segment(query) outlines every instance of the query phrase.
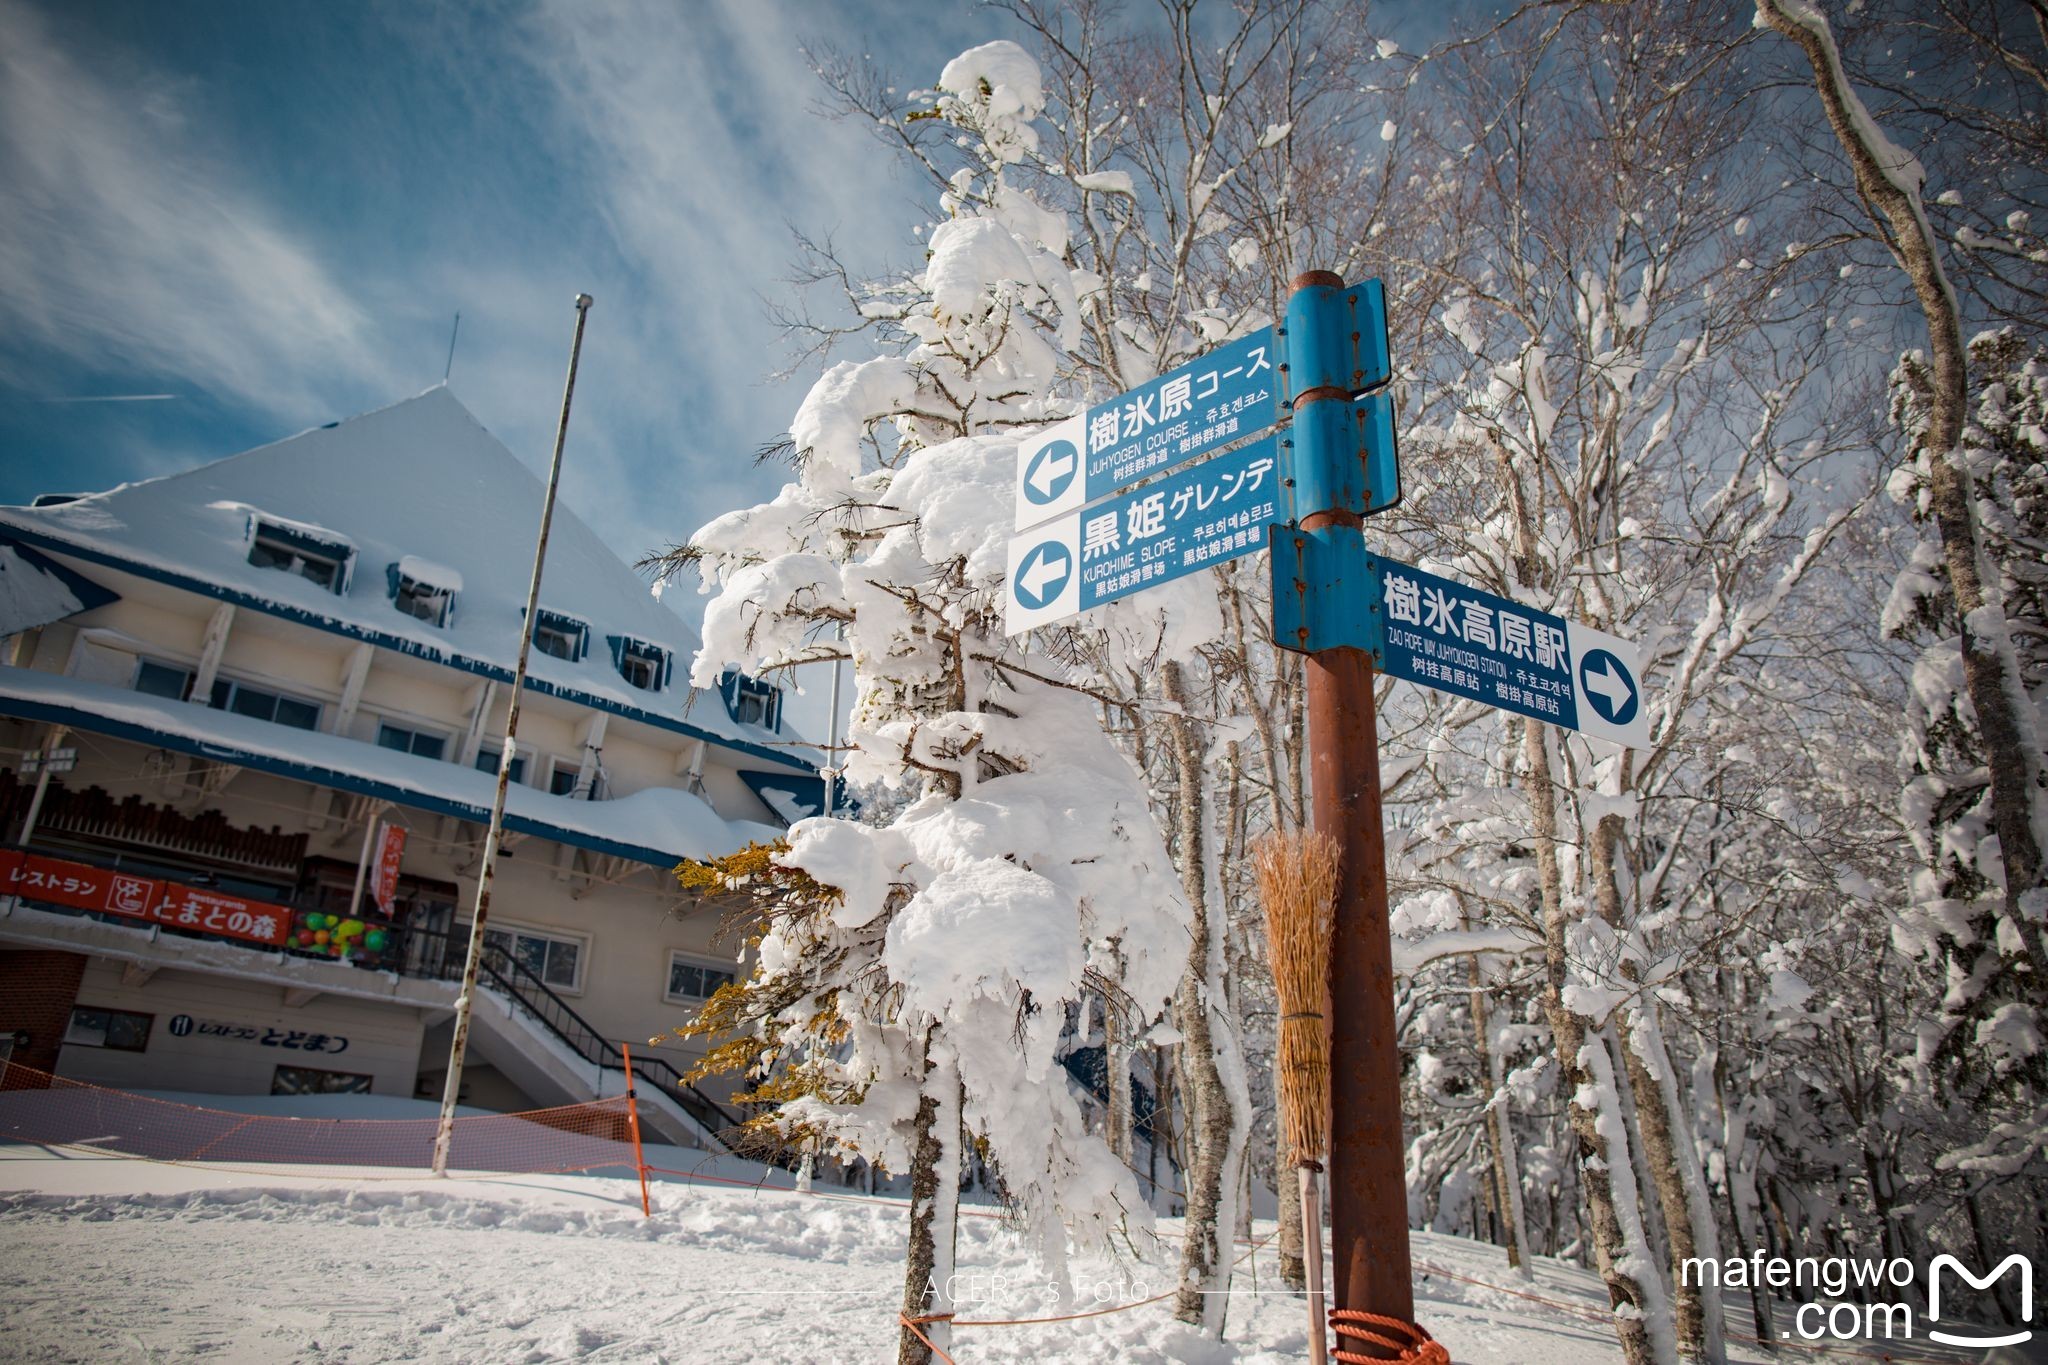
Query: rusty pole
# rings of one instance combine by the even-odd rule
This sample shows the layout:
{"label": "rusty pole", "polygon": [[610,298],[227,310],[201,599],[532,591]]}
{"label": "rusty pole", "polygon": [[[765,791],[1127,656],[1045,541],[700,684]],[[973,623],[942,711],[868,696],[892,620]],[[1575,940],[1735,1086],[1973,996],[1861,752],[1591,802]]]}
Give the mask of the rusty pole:
{"label": "rusty pole", "polygon": [[[1346,645],[1305,655],[1314,828],[1336,840],[1341,853],[1330,966],[1331,1112],[1329,1176],[1334,1307],[1413,1322],[1414,1315],[1383,818],[1377,752],[1374,670],[1368,651]],[[1320,510],[1301,518],[1304,532],[1338,525],[1362,534],[1363,517],[1348,510]],[[1295,413],[1316,402],[1353,402],[1347,389],[1329,386],[1300,392],[1292,402]],[[1316,270],[1295,278],[1294,289],[1343,288],[1341,276]],[[1366,594],[1364,582],[1332,585],[1343,594]],[[1381,1348],[1353,1338],[1344,1349],[1361,1353]]]}
{"label": "rusty pole", "polygon": [[589,294],[579,294],[575,299],[576,319],[569,363],[521,631],[492,811],[485,837],[461,989],[457,1000],[449,1062],[432,1161],[433,1175],[445,1177],[474,1000],[485,939],[496,862],[502,839],[504,816],[539,593],[561,471],[563,452],[587,315],[593,301]]}

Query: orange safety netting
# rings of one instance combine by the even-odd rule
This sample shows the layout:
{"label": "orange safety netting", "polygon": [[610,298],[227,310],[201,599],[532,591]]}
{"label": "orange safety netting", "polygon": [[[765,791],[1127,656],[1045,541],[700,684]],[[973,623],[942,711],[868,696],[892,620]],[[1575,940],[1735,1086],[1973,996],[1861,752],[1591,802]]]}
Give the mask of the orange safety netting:
{"label": "orange safety netting", "polygon": [[[0,1142],[81,1147],[120,1156],[170,1162],[290,1164],[430,1168],[438,1124],[435,1118],[397,1120],[293,1117],[230,1112],[159,1099],[75,1081],[13,1063],[0,1063]],[[614,1168],[630,1173],[641,1167],[630,1097],[623,1095],[586,1103],[517,1113],[456,1117],[449,1164],[450,1168],[512,1173],[565,1173]]]}

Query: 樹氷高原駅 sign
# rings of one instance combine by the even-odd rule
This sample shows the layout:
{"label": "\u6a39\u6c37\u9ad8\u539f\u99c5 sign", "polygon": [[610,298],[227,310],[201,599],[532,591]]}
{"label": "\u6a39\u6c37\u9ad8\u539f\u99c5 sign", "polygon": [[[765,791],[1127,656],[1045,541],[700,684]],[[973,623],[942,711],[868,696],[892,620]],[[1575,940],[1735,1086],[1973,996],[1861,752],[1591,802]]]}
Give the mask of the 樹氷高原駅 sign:
{"label": "\u6a39\u6c37\u9ad8\u539f\u99c5 sign", "polygon": [[1378,669],[1393,676],[1630,747],[1647,747],[1650,735],[1638,653],[1634,644],[1578,623],[1383,557],[1368,555],[1369,589],[1377,599],[1366,604],[1379,623]]}

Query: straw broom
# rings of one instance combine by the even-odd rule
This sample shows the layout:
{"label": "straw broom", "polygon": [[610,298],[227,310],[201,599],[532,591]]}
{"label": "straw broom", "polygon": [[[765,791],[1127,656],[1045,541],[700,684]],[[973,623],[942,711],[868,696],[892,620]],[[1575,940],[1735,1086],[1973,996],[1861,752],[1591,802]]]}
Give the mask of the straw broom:
{"label": "straw broom", "polygon": [[1253,848],[1253,859],[1268,931],[1269,957],[1281,1010],[1278,1084],[1280,1116],[1298,1167],[1310,1320],[1309,1340],[1311,1365],[1324,1365],[1326,1348],[1318,1176],[1326,1150],[1330,1069],[1325,1019],[1328,967],[1340,853],[1334,840],[1318,831],[1268,835]]}

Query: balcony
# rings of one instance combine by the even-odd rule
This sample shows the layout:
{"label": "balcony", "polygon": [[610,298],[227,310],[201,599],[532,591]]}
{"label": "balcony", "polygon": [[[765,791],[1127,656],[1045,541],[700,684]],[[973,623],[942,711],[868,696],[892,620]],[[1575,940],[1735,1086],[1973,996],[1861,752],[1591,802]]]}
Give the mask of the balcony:
{"label": "balcony", "polygon": [[[133,794],[118,802],[100,786],[74,790],[59,781],[50,782],[37,818],[37,829],[62,837],[64,842],[114,842],[177,859],[215,864],[225,870],[238,869],[262,879],[279,876],[294,880],[305,859],[308,835],[284,833],[281,828],[236,827],[216,810],[189,817],[168,806],[150,803]],[[0,770],[0,830],[19,831],[35,786],[18,778],[12,770]]]}

